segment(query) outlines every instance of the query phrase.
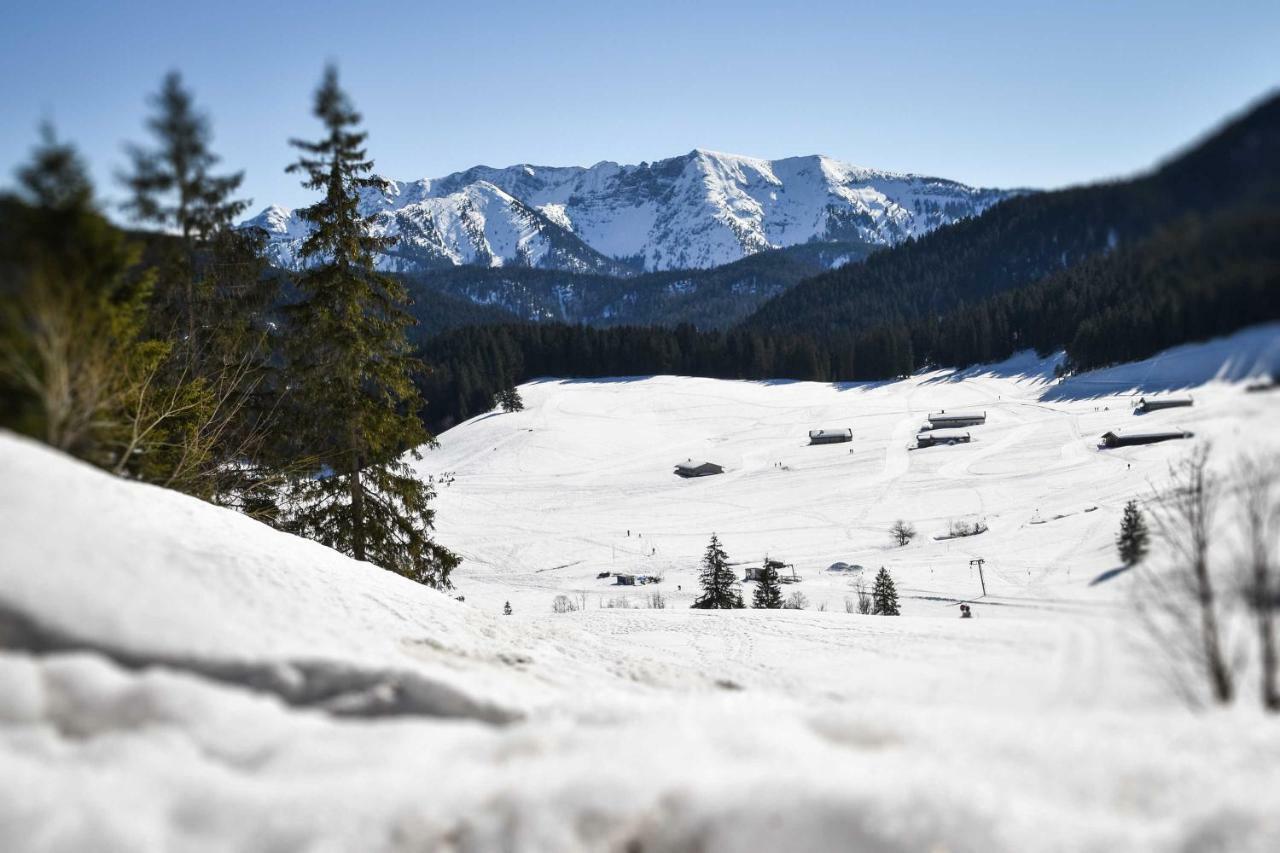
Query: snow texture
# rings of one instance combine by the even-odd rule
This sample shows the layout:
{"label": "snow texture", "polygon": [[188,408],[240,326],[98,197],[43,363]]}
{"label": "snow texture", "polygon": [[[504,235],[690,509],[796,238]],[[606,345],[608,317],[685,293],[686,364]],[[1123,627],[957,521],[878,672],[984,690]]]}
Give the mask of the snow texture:
{"label": "snow texture", "polygon": [[[1055,383],[1052,361],[1023,355],[1002,364],[876,384],[750,383],[668,377],[533,382],[520,387],[526,411],[478,417],[444,434],[420,470],[440,480],[438,535],[467,558],[457,578],[466,603],[189,497],[114,478],[9,434],[0,440],[0,850],[682,850],[1275,850],[1280,842],[1280,727],[1248,707],[1189,715],[1142,652],[1126,607],[1128,575],[1097,583],[1117,563],[1111,542],[1124,501],[1143,494],[1187,448],[1166,444],[1099,452],[1097,435],[1133,420],[1129,404],[1141,393],[1194,387],[1195,407],[1147,414],[1143,422],[1181,425],[1226,449],[1242,434],[1263,451],[1280,451],[1280,435],[1253,427],[1280,416],[1280,393],[1244,393],[1241,382],[1280,366],[1280,326],[1268,326],[1133,365]],[[699,554],[715,530],[734,561],[757,564],[766,553],[796,567],[808,611],[690,611]],[[926,413],[954,406],[987,411],[971,445],[907,450]],[[895,576],[903,617],[846,614],[843,599],[882,564]],[[690,455],[726,465],[726,474],[686,482],[670,471]],[[982,518],[991,529],[980,537],[934,542],[950,521]],[[849,425],[854,444],[808,446],[808,428]],[[614,589],[602,570],[665,576],[658,586]],[[887,527],[902,516],[921,532],[903,549],[890,544]],[[552,614],[552,598],[585,595],[586,610]],[[967,560],[984,556],[989,595],[982,599]],[[636,609],[655,588],[666,594],[667,609]],[[957,602],[971,602],[978,618],[958,620]],[[863,573],[827,570],[840,562],[867,567]]]}

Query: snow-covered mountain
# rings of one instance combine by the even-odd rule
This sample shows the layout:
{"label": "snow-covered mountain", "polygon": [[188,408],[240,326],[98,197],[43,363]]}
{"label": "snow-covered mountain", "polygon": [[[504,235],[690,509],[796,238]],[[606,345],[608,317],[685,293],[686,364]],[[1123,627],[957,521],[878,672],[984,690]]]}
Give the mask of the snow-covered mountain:
{"label": "snow-covered mountain", "polygon": [[[362,199],[363,212],[377,216],[376,230],[399,240],[381,262],[384,269],[408,272],[453,265],[517,266],[585,272],[616,273],[714,267],[766,250],[815,241],[849,241],[888,246],[980,212],[1010,194],[1006,191],[974,188],[949,180],[861,168],[819,155],[769,160],[697,150],[683,156],[629,166],[604,161],[591,167],[479,166],[440,178],[408,182],[390,181],[385,192],[368,191]],[[273,206],[247,222],[269,232],[274,261],[293,267],[306,227],[296,212]]]}

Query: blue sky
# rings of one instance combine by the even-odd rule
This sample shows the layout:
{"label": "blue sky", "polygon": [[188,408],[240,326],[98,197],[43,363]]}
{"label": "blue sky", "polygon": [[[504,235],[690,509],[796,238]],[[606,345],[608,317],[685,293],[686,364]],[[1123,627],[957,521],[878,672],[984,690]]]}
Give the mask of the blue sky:
{"label": "blue sky", "polygon": [[33,144],[37,122],[48,117],[85,152],[105,196],[119,196],[110,176],[124,164],[123,143],[142,139],[146,99],[167,69],[179,68],[214,122],[215,147],[230,168],[243,169],[255,210],[269,203],[304,204],[310,197],[283,169],[291,160],[288,137],[316,135],[309,99],[326,60],[334,60],[364,119],[379,172],[398,178],[437,176],[476,164],[636,162],[680,154],[696,147],[767,157],[822,153],[861,165],[937,175],[988,186],[1058,186],[1142,170],[1280,84],[1280,2],[948,2],[643,2],[322,2],[116,3],[10,3],[0,15],[0,172],[5,183]]}

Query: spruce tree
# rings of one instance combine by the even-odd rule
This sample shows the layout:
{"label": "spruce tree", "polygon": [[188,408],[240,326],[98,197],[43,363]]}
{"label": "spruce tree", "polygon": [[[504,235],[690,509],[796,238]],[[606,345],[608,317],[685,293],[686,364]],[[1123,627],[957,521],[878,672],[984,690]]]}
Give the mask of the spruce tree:
{"label": "spruce tree", "polygon": [[[274,428],[280,382],[272,375],[276,344],[268,317],[279,296],[278,277],[269,275],[263,252],[266,236],[257,230],[234,228],[234,221],[248,208],[248,200],[235,197],[244,173],[213,174],[220,159],[211,151],[211,125],[176,72],[170,72],[151,101],[154,112],[147,122],[153,147],[129,146],[132,170],[121,177],[131,195],[123,207],[135,220],[180,235],[151,241],[150,251],[158,277],[148,325],[152,336],[171,341],[172,351],[157,379],[172,386],[201,384],[213,407],[190,408],[186,432],[197,437],[205,459],[187,489],[269,520],[276,514],[272,498],[280,477],[268,462],[267,437]],[[195,423],[197,412],[204,416],[204,424]]]}
{"label": "spruce tree", "polygon": [[302,299],[288,308],[291,426],[300,441],[300,452],[314,463],[315,476],[301,479],[292,529],[361,560],[367,560],[423,583],[447,589],[457,557],[432,542],[431,487],[415,475],[403,455],[420,458],[416,448],[435,443],[418,418],[422,403],[411,377],[423,367],[411,354],[406,332],[413,321],[405,309],[409,298],[401,282],[375,272],[374,255],[391,242],[371,234],[371,222],[358,209],[360,191],[382,187],[364,150],[366,134],[357,129],[360,119],[330,66],[315,96],[314,111],[326,130],[319,142],[291,141],[303,154],[287,171],[304,174],[303,186],[325,195],[301,214],[311,228],[299,253],[305,267],[295,280]]}
{"label": "spruce tree", "polygon": [[888,615],[895,616],[900,615],[896,590],[893,580],[885,568],[881,567],[875,579],[873,590],[873,613],[877,615]]}
{"label": "spruce tree", "polygon": [[783,605],[783,597],[777,570],[778,563],[766,557],[764,561],[761,577],[753,593],[753,608],[762,609],[781,609]]}
{"label": "spruce tree", "polygon": [[[196,109],[191,92],[184,87],[179,73],[170,71],[151,102],[155,112],[146,124],[154,139],[154,147],[131,146],[127,149],[133,169],[120,177],[132,195],[122,207],[137,221],[181,234],[180,251],[163,259],[157,295],[159,314],[155,323],[175,325],[188,366],[193,366],[204,345],[203,326],[212,321],[225,321],[228,305],[210,305],[208,265],[220,263],[207,252],[198,252],[219,234],[228,233],[236,218],[248,208],[249,200],[233,198],[243,180],[243,172],[213,175],[219,159],[210,149],[211,132],[207,117]],[[238,253],[245,248],[232,242],[224,247]],[[173,329],[162,327],[157,330],[161,335],[170,335]],[[257,266],[251,269],[256,282]]]}
{"label": "spruce tree", "polygon": [[1138,506],[1136,500],[1130,500],[1124,508],[1120,530],[1117,536],[1116,542],[1119,555],[1125,567],[1131,568],[1142,560],[1148,551],[1149,543],[1149,532],[1141,511]]}
{"label": "spruce tree", "polygon": [[515,387],[509,385],[495,395],[495,403],[506,413],[516,412],[524,410],[524,406],[523,401]]}
{"label": "spruce tree", "polygon": [[717,536],[713,534],[704,556],[700,576],[700,584],[703,592],[695,601],[691,607],[701,609],[730,609],[743,608],[744,604],[735,573],[729,565],[727,555],[721,546]]}
{"label": "spruce tree", "polygon": [[508,599],[505,603],[503,610],[504,615],[512,615],[513,611],[510,603]]}

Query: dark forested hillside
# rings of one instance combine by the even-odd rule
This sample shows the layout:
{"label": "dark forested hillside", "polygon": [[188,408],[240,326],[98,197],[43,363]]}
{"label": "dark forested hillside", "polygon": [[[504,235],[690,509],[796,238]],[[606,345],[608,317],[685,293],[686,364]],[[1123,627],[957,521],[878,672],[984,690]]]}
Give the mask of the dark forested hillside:
{"label": "dark forested hillside", "polygon": [[1105,252],[1132,245],[1189,214],[1207,216],[1239,206],[1280,204],[1280,96],[1273,96],[1205,140],[1147,176],[1131,180],[1018,197],[1000,203],[982,215],[872,256],[863,264],[844,267],[816,277],[767,302],[743,326],[763,332],[804,332],[838,340],[870,328],[901,326],[1013,288],[1025,286]]}
{"label": "dark forested hillside", "polygon": [[1190,216],[1131,246],[1094,257],[1031,285],[959,307],[939,317],[918,318],[910,326],[911,348],[936,364],[959,365],[1000,360],[1021,349],[1034,348],[1045,354],[1066,347],[1069,369],[1080,370],[1144,358],[1175,344],[1228,333],[1251,324],[1280,318],[1280,209],[1250,208],[1206,217]]}
{"label": "dark forested hillside", "polygon": [[786,378],[812,380],[832,380],[832,353],[806,336],[768,336],[753,332],[702,332],[687,324],[676,328],[618,326],[606,329],[562,324],[512,324],[458,328],[429,342],[421,355],[431,370],[419,381],[428,406],[423,416],[432,429],[441,430],[494,407],[494,394],[506,387],[540,376],[589,378],[657,374],[672,374],[737,379]]}
{"label": "dark forested hillside", "polygon": [[535,322],[585,323],[596,326],[635,325],[675,326],[686,322],[703,329],[725,329],[741,321],[759,305],[812,276],[839,265],[864,259],[875,247],[865,244],[820,242],[757,253],[741,260],[709,269],[661,271],[626,277],[511,266],[495,267],[459,266],[413,275],[415,292],[438,291],[478,305],[499,306],[517,319]]}

